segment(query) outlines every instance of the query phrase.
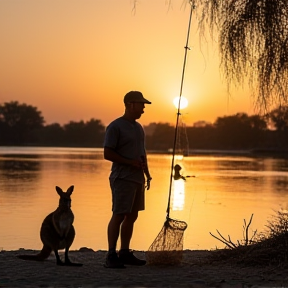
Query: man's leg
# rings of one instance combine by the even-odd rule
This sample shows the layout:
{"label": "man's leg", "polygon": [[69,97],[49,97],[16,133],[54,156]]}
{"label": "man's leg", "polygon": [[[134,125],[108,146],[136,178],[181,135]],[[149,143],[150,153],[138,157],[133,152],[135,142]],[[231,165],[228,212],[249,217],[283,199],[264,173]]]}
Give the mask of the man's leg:
{"label": "man's leg", "polygon": [[121,223],[122,223],[125,217],[125,215],[123,214],[114,214],[113,212],[113,214],[110,221],[108,225],[108,231],[107,229],[108,237],[108,242],[109,250],[114,249],[116,252],[117,241],[118,241]]}
{"label": "man's leg", "polygon": [[121,224],[125,216],[124,214],[114,214],[113,212],[113,214],[108,225],[107,233],[108,235],[108,242],[109,250],[107,254],[106,259],[104,266],[107,268],[126,268],[120,260],[116,252],[117,242],[117,241],[119,237],[119,233]]}
{"label": "man's leg", "polygon": [[126,215],[122,223],[121,227],[121,231],[120,235],[121,239],[121,250],[124,249],[129,249],[132,236],[133,233],[134,223],[137,220],[138,216],[138,211],[134,211],[134,212],[127,214]]}
{"label": "man's leg", "polygon": [[134,211],[134,212],[127,214],[123,222],[122,222],[120,235],[121,237],[121,248],[119,252],[119,258],[122,263],[129,265],[134,265],[141,266],[146,264],[145,260],[138,259],[138,258],[134,256],[133,251],[130,251],[129,246],[130,248],[130,241],[132,237],[134,224],[136,220],[138,217],[138,211]]}

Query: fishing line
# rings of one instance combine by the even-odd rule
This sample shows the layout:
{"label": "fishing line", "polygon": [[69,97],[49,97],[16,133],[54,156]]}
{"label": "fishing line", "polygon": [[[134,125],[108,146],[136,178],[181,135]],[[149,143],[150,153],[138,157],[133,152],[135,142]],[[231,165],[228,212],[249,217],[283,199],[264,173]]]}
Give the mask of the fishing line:
{"label": "fishing line", "polygon": [[173,147],[172,159],[171,164],[171,169],[169,186],[169,190],[168,203],[166,213],[166,217],[168,220],[170,213],[170,204],[172,188],[173,177],[173,173],[175,157],[177,138],[178,130],[179,118],[181,114],[180,112],[181,108],[180,103],[181,105],[181,100],[184,81],[186,64],[187,54],[190,49],[188,46],[189,42],[190,31],[192,19],[192,13],[195,8],[194,1],[189,1],[191,5],[188,27],[186,42],[186,44],[184,48],[185,50],[183,66],[181,79],[180,92],[178,103],[177,113],[175,129]]}

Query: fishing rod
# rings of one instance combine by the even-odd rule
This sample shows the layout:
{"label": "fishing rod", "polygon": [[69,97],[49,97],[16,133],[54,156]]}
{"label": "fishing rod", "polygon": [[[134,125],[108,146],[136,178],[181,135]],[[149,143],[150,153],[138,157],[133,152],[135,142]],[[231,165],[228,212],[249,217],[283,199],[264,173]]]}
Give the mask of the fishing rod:
{"label": "fishing rod", "polygon": [[180,89],[180,92],[178,104],[176,122],[174,138],[173,149],[171,165],[170,183],[169,187],[169,191],[168,204],[166,212],[167,214],[166,218],[168,219],[169,218],[170,210],[170,203],[172,187],[173,176],[174,162],[175,158],[176,146],[178,130],[179,119],[180,113],[180,108],[182,93],[184,80],[186,64],[187,54],[190,49],[188,46],[189,40],[191,23],[192,19],[192,13],[195,8],[194,0],[190,0],[189,2],[191,6],[190,14],[189,19],[187,35],[186,44],[184,48],[185,50],[183,66],[182,73]]}

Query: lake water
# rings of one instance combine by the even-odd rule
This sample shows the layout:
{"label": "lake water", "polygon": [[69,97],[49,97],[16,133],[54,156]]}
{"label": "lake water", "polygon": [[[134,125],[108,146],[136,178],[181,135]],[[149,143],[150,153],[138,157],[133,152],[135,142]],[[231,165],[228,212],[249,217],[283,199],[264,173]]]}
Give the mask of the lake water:
{"label": "lake water", "polygon": [[[44,217],[57,208],[59,198],[54,186],[60,186],[65,191],[71,185],[75,186],[72,196],[72,207],[75,217],[76,236],[71,249],[78,249],[82,247],[89,247],[95,250],[107,250],[106,234],[107,224],[111,216],[111,195],[108,179],[111,164],[103,159],[102,149],[62,148],[0,147],[0,249],[13,250],[20,248],[31,249],[42,249],[39,230]],[[185,181],[179,180],[174,182],[170,205],[170,217],[188,222],[188,227],[184,234],[184,249],[205,249],[224,248],[223,244],[208,233],[217,234],[217,230],[225,237],[230,236],[233,242],[243,239],[243,230],[244,218],[248,222],[253,213],[253,218],[250,233],[256,230],[260,232],[266,229],[267,221],[280,209],[288,209],[288,160],[268,157],[205,155],[203,156],[176,157],[175,162],[182,166],[182,174],[192,176]],[[171,160],[172,155],[158,154],[148,154],[149,167],[152,176],[151,189],[146,192],[146,211],[140,212],[134,231],[131,248],[137,250],[147,250],[160,231],[165,220],[168,201]]]}

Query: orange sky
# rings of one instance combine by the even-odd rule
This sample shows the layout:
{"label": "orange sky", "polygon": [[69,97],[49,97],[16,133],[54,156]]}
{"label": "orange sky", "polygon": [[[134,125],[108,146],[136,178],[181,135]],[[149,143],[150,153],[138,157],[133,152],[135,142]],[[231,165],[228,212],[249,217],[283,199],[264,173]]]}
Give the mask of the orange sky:
{"label": "orange sky", "polygon": [[[141,90],[146,98],[152,101],[152,105],[147,105],[145,113],[139,121],[144,125],[154,122],[167,122],[174,123],[176,118],[176,109],[173,105],[173,99],[179,94],[190,8],[189,4],[183,7],[184,0],[171,0],[171,6],[167,0],[138,0],[136,12],[133,12],[134,0],[0,0],[0,35],[1,39],[0,58],[0,103],[15,101],[35,106],[42,112],[47,124],[55,122],[63,124],[73,121],[100,119],[106,125],[124,112],[123,95],[130,90]],[[189,107],[182,111],[185,122],[190,125],[199,120],[214,122],[218,116],[230,115],[238,112],[255,113],[253,102],[248,93],[240,89],[232,94],[232,98],[228,98],[225,82],[220,78],[217,44],[202,47],[202,54],[200,50],[199,39],[194,19],[189,44],[190,48],[187,59],[183,95],[189,100]]]}

